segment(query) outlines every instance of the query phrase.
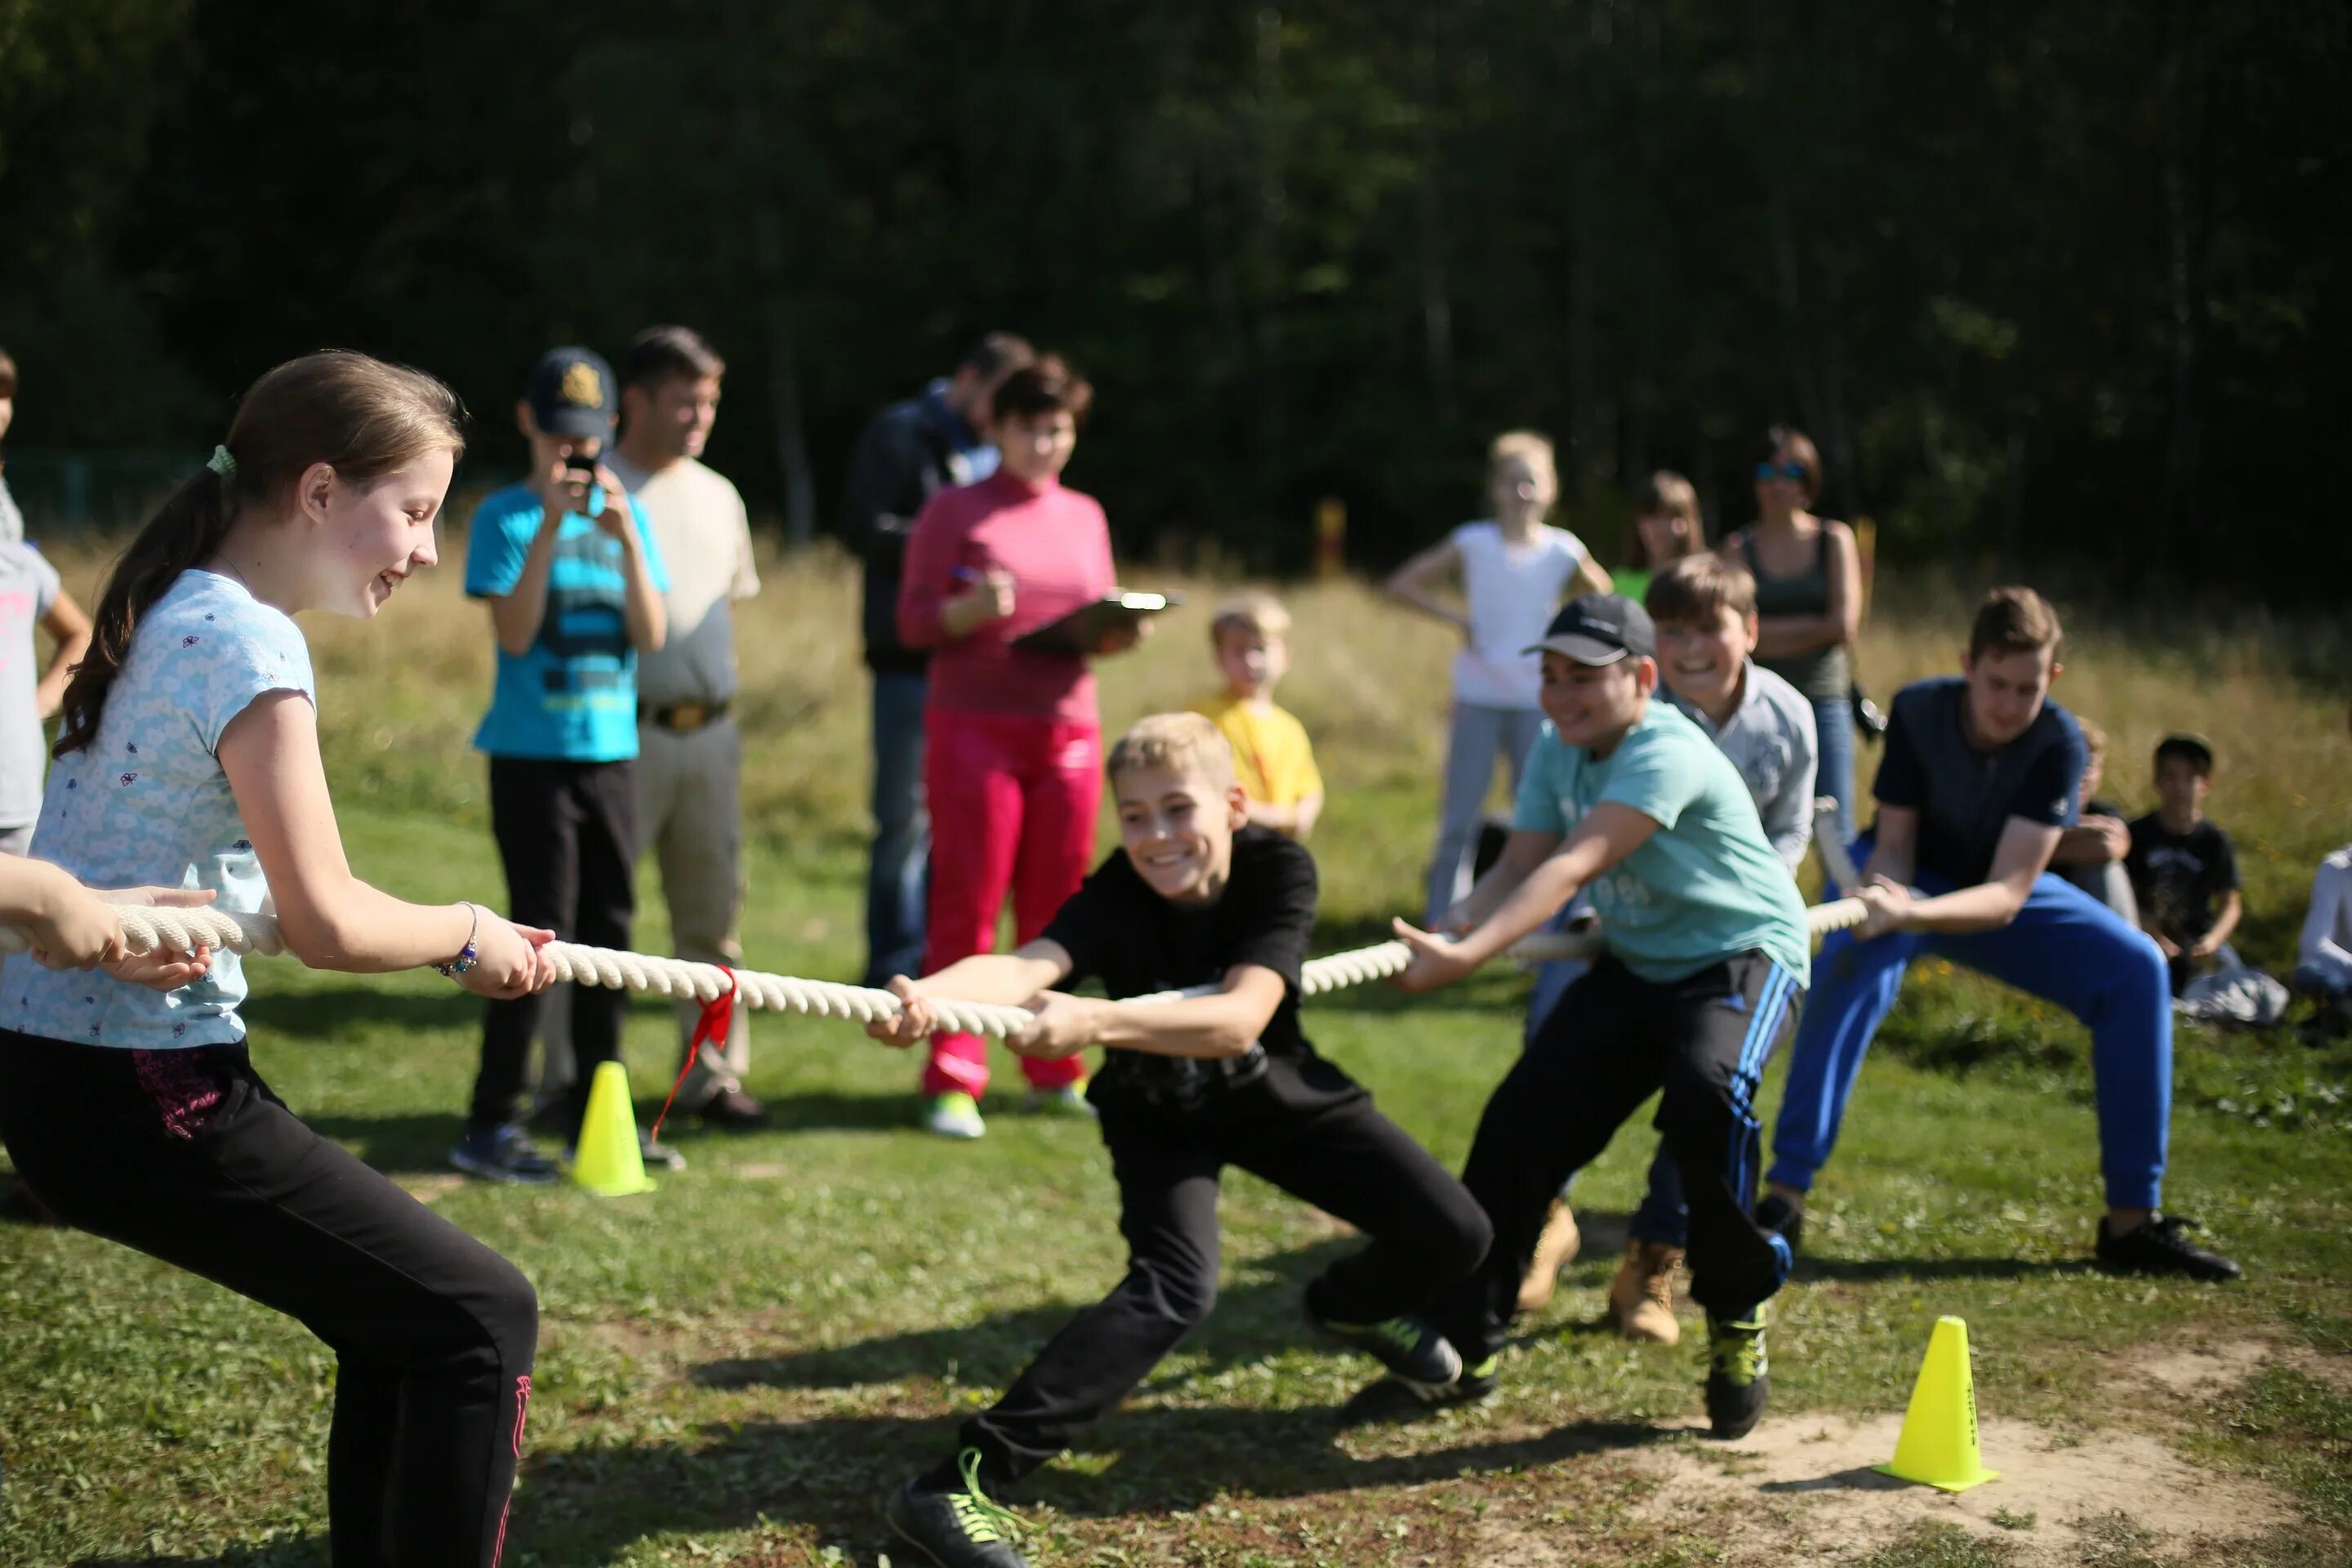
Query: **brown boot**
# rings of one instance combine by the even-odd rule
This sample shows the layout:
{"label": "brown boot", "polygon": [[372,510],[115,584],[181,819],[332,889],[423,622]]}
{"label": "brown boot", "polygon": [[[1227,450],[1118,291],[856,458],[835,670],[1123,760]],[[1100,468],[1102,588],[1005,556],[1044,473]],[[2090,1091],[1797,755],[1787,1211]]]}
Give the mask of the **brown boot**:
{"label": "brown boot", "polygon": [[1521,1283],[1516,1303],[1518,1312],[1535,1311],[1549,1302],[1554,1292],[1559,1272],[1576,1258],[1580,1245],[1580,1234],[1572,1212],[1565,1200],[1554,1199],[1535,1250],[1533,1260]]}
{"label": "brown boot", "polygon": [[1610,1316],[1622,1333],[1631,1339],[1672,1346],[1679,1342],[1680,1329],[1673,1310],[1675,1272],[1684,1259],[1683,1248],[1633,1239],[1612,1283],[1609,1294]]}

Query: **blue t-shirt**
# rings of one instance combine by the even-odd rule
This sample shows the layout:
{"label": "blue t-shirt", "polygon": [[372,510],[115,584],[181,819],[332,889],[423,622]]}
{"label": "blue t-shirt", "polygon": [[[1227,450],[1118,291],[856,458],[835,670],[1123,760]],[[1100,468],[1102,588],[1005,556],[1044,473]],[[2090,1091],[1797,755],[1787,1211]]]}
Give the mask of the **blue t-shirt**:
{"label": "blue t-shirt", "polygon": [[[258,697],[276,690],[298,691],[316,703],[308,645],[293,621],[229,577],[194,568],[184,573],[137,624],[126,658],[109,690],[94,739],[53,764],[35,837],[36,851],[94,889],[154,885],[212,889],[219,910],[255,913],[269,892],[215,752],[227,724]],[[247,1033],[236,1009],[247,994],[238,956],[215,952],[206,977],[170,994],[122,984],[100,973],[53,972],[19,954],[0,971],[0,1014],[19,1032],[98,1046],[157,1049],[236,1042]]]}
{"label": "blue t-shirt", "polygon": [[1660,825],[1646,841],[1588,886],[1608,951],[1642,980],[1663,984],[1679,980],[1748,950],[1761,950],[1804,984],[1809,983],[1811,945],[1802,900],[1789,869],[1766,838],[1754,800],[1734,764],[1696,724],[1667,703],[1654,700],[1606,759],[1562,743],[1549,721],[1543,726],[1526,766],[1514,818],[1515,828],[1567,836],[1597,804],[1615,803],[1639,812]]}
{"label": "blue t-shirt", "polygon": [[2000,836],[2011,816],[2047,826],[2069,826],[2077,821],[2079,789],[2088,753],[2078,726],[2063,708],[2046,700],[2038,716],[2021,736],[1996,751],[1980,751],[1969,743],[1962,722],[1965,679],[1944,676],[1906,685],[1895,697],[1874,794],[1881,805],[1917,810],[1919,816],[1916,869],[1949,879],[1957,888],[1978,885],[1989,875]]}
{"label": "blue t-shirt", "polygon": [[[495,756],[593,763],[626,760],[637,755],[636,654],[629,639],[625,617],[625,579],[622,544],[587,517],[575,513],[564,519],[558,536],[541,628],[531,647],[520,658],[498,649],[492,702],[473,739],[476,749]],[[544,513],[538,495],[523,484],[496,491],[480,502],[470,526],[465,588],[469,597],[500,597],[513,591]],[[649,523],[634,500],[623,498],[630,508],[653,586],[665,594],[670,585]]]}

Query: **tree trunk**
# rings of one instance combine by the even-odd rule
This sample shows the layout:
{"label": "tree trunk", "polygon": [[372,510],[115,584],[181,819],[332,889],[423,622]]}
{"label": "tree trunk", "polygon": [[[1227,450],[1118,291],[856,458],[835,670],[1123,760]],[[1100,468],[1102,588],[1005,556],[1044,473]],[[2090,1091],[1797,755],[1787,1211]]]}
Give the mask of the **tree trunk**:
{"label": "tree trunk", "polygon": [[2150,542],[2155,561],[2167,569],[2175,563],[2195,511],[2200,460],[2199,395],[2202,304],[2197,214],[2193,207],[2187,168],[2190,133],[2183,69],[2185,19],[2179,17],[2160,72],[2163,157],[2161,182],[2165,217],[2170,414],[2155,539]]}

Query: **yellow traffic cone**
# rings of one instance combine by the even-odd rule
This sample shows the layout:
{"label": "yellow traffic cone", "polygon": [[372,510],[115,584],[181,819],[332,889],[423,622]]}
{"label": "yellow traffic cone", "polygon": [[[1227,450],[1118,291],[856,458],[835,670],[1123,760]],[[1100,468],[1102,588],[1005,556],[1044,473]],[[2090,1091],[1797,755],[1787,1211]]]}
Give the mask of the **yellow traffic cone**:
{"label": "yellow traffic cone", "polygon": [[1914,1388],[1892,1463],[1873,1468],[1885,1474],[1958,1493],[1995,1479],[1999,1473],[1982,1467],[1966,1323],[1958,1317],[1944,1316],[1937,1321],[1923,1366]]}
{"label": "yellow traffic cone", "polygon": [[596,1067],[574,1161],[573,1178],[577,1184],[598,1195],[611,1197],[653,1191],[656,1184],[645,1174],[625,1068],[619,1060],[608,1060]]}

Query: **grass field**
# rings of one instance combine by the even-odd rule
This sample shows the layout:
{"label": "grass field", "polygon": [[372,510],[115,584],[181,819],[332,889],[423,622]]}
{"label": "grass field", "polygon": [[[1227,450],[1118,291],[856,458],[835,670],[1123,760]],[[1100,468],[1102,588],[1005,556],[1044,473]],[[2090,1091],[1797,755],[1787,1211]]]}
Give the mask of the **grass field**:
{"label": "grass field", "polygon": [[[2168,1206],[2202,1219],[2250,1275],[2232,1289],[2109,1279],[2085,1266],[2097,1189],[2084,1034],[2070,1019],[1955,974],[1921,973],[1867,1070],[1774,1329],[1774,1413],[1733,1450],[1696,1438],[1696,1352],[1641,1350],[1591,1330],[1652,1140],[1630,1132],[1578,1189],[1590,1240],[1560,1298],[1527,1330],[1491,1405],[1413,1424],[1343,1426],[1365,1365],[1302,1342],[1294,1299],[1304,1279],[1351,1240],[1326,1218],[1243,1176],[1227,1184],[1224,1294],[1215,1316],[1118,1413],[1021,1498],[1041,1564],[1843,1563],[1895,1568],[2050,1563],[2332,1564],[2352,1560],[2352,1050],[2312,1051],[2291,1037],[2182,1033]],[[991,1399],[1059,1320],[1120,1274],[1112,1184],[1090,1125],[1015,1115],[1008,1058],[984,1142],[947,1146],[914,1132],[913,1064],[837,1024],[760,1022],[751,1086],[780,1120],[754,1137],[679,1136],[691,1168],[631,1201],[466,1185],[442,1166],[472,1069],[479,1005],[430,974],[363,980],[257,964],[256,1060],[297,1110],[520,1263],[540,1289],[546,1323],[509,1561],[528,1565],[903,1563],[877,1514],[886,1487],[940,1452],[955,1417]],[[0,1226],[0,1563],[325,1563],[322,1459],[331,1360],[299,1326],[119,1248],[75,1234]],[[2286,960],[2312,863],[2352,831],[2342,690],[2304,678],[2342,661],[2333,632],[2270,622],[2145,634],[2082,618],[2059,692],[2116,737],[2111,793],[2144,804],[2147,749],[2169,727],[2204,731],[2224,761],[2213,809],[2239,838],[2255,958]],[[865,707],[849,572],[823,559],[780,566],[743,620],[754,888],[746,946],[762,968],[839,978],[857,969]],[[487,688],[487,630],[446,567],[370,626],[314,624],[328,752],[354,864],[414,897],[499,896],[470,728]],[[1314,731],[1335,798],[1315,846],[1326,873],[1324,950],[1354,944],[1416,900],[1438,761],[1445,639],[1343,584],[1297,593],[1298,670],[1284,695]],[[1451,1163],[1516,1048],[1524,979],[1502,972],[1431,999],[1361,988],[1312,1005],[1311,1035]],[[1873,1481],[1937,1314],[1969,1320],[1993,1484],[1957,1500]],[[1878,690],[1948,663],[1973,593],[1958,587],[1881,613],[1864,663]],[[1196,694],[1207,669],[1198,612],[1105,677],[1108,724]],[[644,1116],[674,1067],[667,1015],[646,1004],[633,1015],[628,1055]],[[639,946],[660,948],[664,924],[649,878]]]}

